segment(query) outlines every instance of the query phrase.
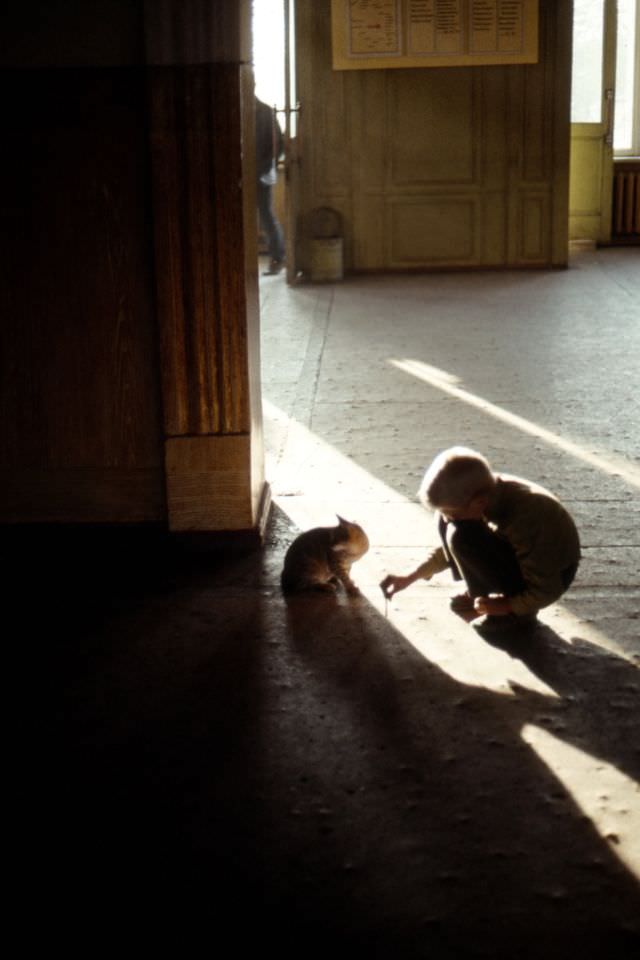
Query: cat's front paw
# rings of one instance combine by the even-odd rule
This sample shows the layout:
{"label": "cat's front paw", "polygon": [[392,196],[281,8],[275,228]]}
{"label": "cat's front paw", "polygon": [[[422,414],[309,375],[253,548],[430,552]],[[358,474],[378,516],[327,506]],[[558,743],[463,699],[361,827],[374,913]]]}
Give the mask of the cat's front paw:
{"label": "cat's front paw", "polygon": [[330,594],[335,595],[337,590],[337,585],[334,579],[325,581],[314,584],[314,589],[318,592]]}

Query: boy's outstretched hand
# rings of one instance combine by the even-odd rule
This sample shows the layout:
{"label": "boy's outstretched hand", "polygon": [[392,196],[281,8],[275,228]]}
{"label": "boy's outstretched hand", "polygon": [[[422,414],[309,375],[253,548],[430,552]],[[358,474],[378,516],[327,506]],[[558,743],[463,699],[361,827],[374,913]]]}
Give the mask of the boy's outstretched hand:
{"label": "boy's outstretched hand", "polygon": [[410,576],[404,576],[388,575],[381,581],[379,585],[386,599],[389,599],[398,592],[405,589],[414,582],[414,578]]}

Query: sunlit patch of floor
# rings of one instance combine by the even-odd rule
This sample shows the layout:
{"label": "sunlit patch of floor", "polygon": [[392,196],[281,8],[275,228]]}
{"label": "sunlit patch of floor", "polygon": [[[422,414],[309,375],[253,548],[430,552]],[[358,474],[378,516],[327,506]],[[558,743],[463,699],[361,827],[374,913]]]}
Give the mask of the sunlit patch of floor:
{"label": "sunlit patch of floor", "polygon": [[[343,604],[368,602],[384,617],[427,659],[461,683],[490,689],[507,697],[529,692],[546,697],[550,704],[562,702],[562,697],[516,657],[483,641],[472,628],[451,614],[447,603],[454,586],[444,573],[429,583],[421,581],[386,602],[378,583],[387,572],[406,572],[420,563],[428,549],[439,542],[432,518],[417,502],[413,503],[265,400],[266,429],[272,441],[268,456],[268,472],[275,502],[292,521],[291,537],[299,530],[336,523],[336,512],[363,525],[371,541],[370,551],[351,571],[364,596],[359,600],[339,599]],[[620,861],[640,878],[640,789],[637,783],[604,760],[590,755],[531,722],[523,728],[523,738],[560,780]],[[628,660],[627,654],[615,640],[559,603],[541,612],[540,618],[570,650],[573,643],[589,644]]]}
{"label": "sunlit patch of floor", "polygon": [[640,487],[640,467],[620,457],[608,453],[590,450],[584,446],[547,429],[543,426],[511,412],[461,387],[459,378],[450,373],[415,359],[398,359],[390,358],[388,362],[394,367],[418,379],[467,405],[474,407],[491,416],[529,435],[542,440],[550,446],[570,455],[607,474],[621,478],[633,486]]}
{"label": "sunlit patch of floor", "polygon": [[[428,549],[439,543],[433,519],[417,502],[411,502],[266,400],[264,404],[267,431],[273,442],[267,444],[269,477],[275,502],[292,521],[292,531],[336,524],[336,513],[361,524],[368,533],[371,545],[369,553],[353,567],[353,576],[367,601],[384,616],[427,658],[435,662],[457,680],[510,694],[510,681],[554,697],[554,692],[517,659],[483,642],[471,627],[449,612],[448,599],[455,587],[447,574],[441,574],[430,583],[420,581],[387,603],[380,590],[379,582],[387,572],[402,573],[415,568],[424,558]],[[608,637],[558,604],[542,612],[541,620],[568,642],[576,636],[621,655],[623,651],[613,638]]]}
{"label": "sunlit patch of floor", "polygon": [[630,778],[610,764],[585,752],[555,736],[551,732],[533,724],[527,724],[523,729],[523,738],[563,784],[609,846],[611,850],[630,871],[640,878],[640,786]]}

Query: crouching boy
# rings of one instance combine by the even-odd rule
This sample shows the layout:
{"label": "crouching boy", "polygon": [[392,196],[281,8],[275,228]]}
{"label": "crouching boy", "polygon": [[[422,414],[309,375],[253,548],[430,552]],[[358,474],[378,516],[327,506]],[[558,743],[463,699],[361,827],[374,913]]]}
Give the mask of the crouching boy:
{"label": "crouching boy", "polygon": [[573,519],[556,497],[542,487],[517,477],[493,473],[487,461],[481,454],[464,447],[454,447],[440,453],[427,470],[419,491],[419,498],[425,507],[436,508],[441,543],[418,568],[407,575],[388,575],[380,584],[385,597],[390,597],[419,579],[429,580],[436,573],[450,568],[455,580],[463,580],[467,590],[451,599],[451,610],[468,622],[484,617],[476,626],[489,631],[534,621],[538,610],[556,601],[568,588],[574,579],[580,559],[579,536]]}

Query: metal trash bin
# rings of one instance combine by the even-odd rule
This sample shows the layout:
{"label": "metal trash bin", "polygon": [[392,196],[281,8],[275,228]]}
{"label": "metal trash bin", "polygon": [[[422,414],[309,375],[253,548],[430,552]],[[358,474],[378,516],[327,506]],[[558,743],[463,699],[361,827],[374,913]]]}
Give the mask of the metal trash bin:
{"label": "metal trash bin", "polygon": [[342,218],[339,212],[329,207],[318,207],[311,213],[311,282],[329,282],[343,279],[343,251]]}

